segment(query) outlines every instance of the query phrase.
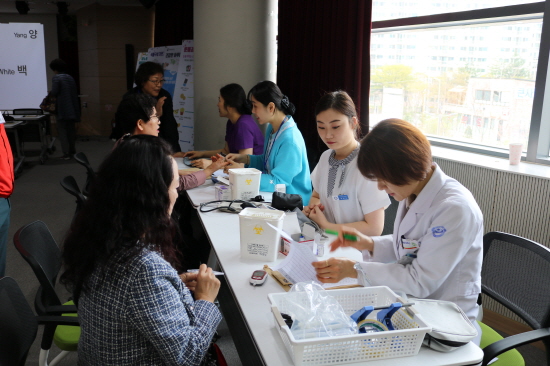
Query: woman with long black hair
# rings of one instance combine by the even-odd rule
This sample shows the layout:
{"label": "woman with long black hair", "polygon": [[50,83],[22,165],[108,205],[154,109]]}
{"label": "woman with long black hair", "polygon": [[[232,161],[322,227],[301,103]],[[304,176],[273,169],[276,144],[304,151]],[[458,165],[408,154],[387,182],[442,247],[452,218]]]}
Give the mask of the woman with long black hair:
{"label": "woman with long black hair", "polygon": [[172,240],[176,229],[170,215],[177,197],[178,177],[177,165],[171,156],[172,152],[168,144],[158,137],[147,135],[137,135],[123,139],[101,165],[87,202],[75,219],[64,243],[62,255],[65,271],[60,279],[75,295],[82,334],[78,346],[79,365],[151,365],[156,364],[199,365],[222,317],[214,302],[221,283],[206,265],[201,265],[198,273],[178,274],[177,250]]}

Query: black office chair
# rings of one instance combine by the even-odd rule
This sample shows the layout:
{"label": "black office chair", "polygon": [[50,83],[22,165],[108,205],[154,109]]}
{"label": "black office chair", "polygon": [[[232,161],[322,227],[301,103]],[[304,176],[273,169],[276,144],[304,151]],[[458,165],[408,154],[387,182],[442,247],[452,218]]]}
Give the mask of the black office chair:
{"label": "black office chair", "polygon": [[504,338],[483,348],[484,353],[483,366],[502,353],[522,345],[537,341],[542,340],[546,349],[547,362],[550,366],[550,249],[535,242],[515,235],[499,232],[491,232],[484,235],[483,261],[481,279],[482,277],[482,293],[497,301],[516,314],[535,330]]}
{"label": "black office chair", "polygon": [[[53,316],[35,316],[16,281],[10,277],[2,277],[0,281],[0,319],[0,365],[5,365],[24,366],[29,350],[33,343],[37,333],[38,324],[44,324],[46,329],[55,328],[59,325],[71,326],[78,325],[78,318],[73,317]],[[45,330],[42,342],[48,342],[47,335],[52,332]],[[49,341],[51,345],[52,340],[50,337]]]}
{"label": "black office chair", "polygon": [[77,162],[82,165],[86,168],[87,176],[86,182],[84,188],[82,192],[85,196],[88,196],[90,191],[91,186],[93,183],[95,179],[96,174],[92,167],[91,166],[87,157],[83,152],[80,152],[76,154],[75,153],[74,157]]}
{"label": "black office chair", "polygon": [[388,196],[391,202],[389,207],[385,210],[384,215],[384,226],[383,231],[381,235],[385,235],[394,233],[393,232],[395,219],[397,212],[399,201],[395,200],[392,196]]}
{"label": "black office chair", "polygon": [[67,176],[60,181],[61,186],[70,194],[76,198],[76,203],[75,216],[80,210],[83,206],[86,201],[86,198],[81,191],[74,177],[72,176]]}
{"label": "black office chair", "polygon": [[[42,316],[52,315],[57,316],[63,315],[76,316],[76,307],[72,301],[62,302],[55,290],[55,286],[58,274],[61,267],[61,251],[44,222],[40,221],[35,221],[19,229],[14,236],[14,245],[25,261],[30,265],[40,284],[39,288],[35,297],[35,311]],[[44,329],[50,332],[47,336],[53,338],[57,346],[64,351],[63,355],[76,350],[81,328],[66,327]],[[43,341],[41,353],[41,359],[46,360],[51,344]]]}

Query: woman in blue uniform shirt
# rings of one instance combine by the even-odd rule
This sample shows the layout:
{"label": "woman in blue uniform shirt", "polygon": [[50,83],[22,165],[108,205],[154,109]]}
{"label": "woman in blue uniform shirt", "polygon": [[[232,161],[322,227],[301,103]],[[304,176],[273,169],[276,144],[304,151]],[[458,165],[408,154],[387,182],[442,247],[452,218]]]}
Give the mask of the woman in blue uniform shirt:
{"label": "woman in blue uniform shirt", "polygon": [[304,139],[292,117],[295,111],[295,107],[281,91],[277,85],[270,81],[262,81],[252,88],[248,95],[252,105],[252,112],[260,124],[269,124],[266,133],[264,147],[264,153],[260,155],[232,154],[226,155],[229,161],[239,163],[244,163],[246,167],[255,168],[262,171],[260,186],[260,191],[273,192],[277,184],[286,184],[286,193],[302,195],[304,206],[308,204],[312,191],[309,167]]}
{"label": "woman in blue uniform shirt", "polygon": [[[456,180],[444,174],[440,167],[432,161],[430,144],[422,132],[408,122],[397,119],[389,119],[378,123],[362,141],[358,157],[358,168],[365,177],[376,180],[379,188],[400,201],[395,221],[393,234],[382,236],[367,236],[352,228],[343,228],[337,240],[331,243],[331,250],[341,247],[352,247],[362,251],[364,262],[356,262],[346,258],[335,258],[313,263],[320,281],[329,283],[336,282],[345,277],[358,278],[360,283],[367,285],[384,285],[415,297],[451,301],[459,305],[474,324],[479,310],[477,299],[481,289],[481,277],[483,222],[482,214],[472,194]],[[354,242],[343,239],[343,233],[356,235],[359,240]]]}

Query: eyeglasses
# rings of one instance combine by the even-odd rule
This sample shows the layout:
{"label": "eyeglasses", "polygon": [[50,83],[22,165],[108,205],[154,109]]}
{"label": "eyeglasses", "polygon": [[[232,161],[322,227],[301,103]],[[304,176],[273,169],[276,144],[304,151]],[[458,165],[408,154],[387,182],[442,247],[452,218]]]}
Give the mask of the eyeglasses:
{"label": "eyeglasses", "polygon": [[165,81],[165,79],[161,79],[159,80],[147,80],[150,82],[156,85],[162,85]]}

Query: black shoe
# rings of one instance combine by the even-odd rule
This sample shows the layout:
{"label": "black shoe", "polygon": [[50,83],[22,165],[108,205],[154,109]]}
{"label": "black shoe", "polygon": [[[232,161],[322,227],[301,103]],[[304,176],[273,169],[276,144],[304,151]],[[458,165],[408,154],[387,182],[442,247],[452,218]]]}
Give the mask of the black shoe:
{"label": "black shoe", "polygon": [[59,158],[59,159],[64,160],[69,160],[71,159],[71,155],[67,154],[64,155],[60,157]]}

